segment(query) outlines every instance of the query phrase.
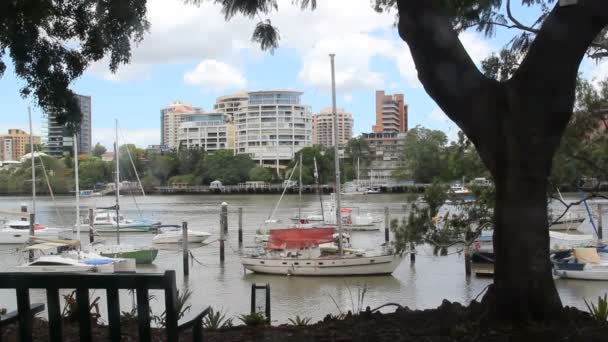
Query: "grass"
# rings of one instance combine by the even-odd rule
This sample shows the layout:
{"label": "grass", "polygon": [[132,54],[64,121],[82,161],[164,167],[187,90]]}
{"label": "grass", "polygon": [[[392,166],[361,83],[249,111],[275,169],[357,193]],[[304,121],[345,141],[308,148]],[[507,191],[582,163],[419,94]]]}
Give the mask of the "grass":
{"label": "grass", "polygon": [[586,305],[591,316],[597,320],[601,322],[606,322],[608,319],[608,303],[607,294],[604,294],[603,298],[598,296],[597,306],[592,302],[590,303],[585,300],[584,301]]}

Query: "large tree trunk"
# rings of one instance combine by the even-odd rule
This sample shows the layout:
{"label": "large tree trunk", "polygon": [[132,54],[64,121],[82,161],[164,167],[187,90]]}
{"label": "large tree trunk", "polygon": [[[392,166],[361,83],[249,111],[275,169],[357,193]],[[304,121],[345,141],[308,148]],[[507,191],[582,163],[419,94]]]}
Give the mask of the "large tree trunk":
{"label": "large tree trunk", "polygon": [[480,73],[460,42],[457,34],[452,28],[442,0],[398,0],[400,35],[408,44],[418,71],[418,76],[426,91],[474,143],[482,159],[492,174],[496,185],[494,248],[496,258],[494,284],[484,298],[493,317],[517,321],[552,319],[561,316],[562,306],[552,278],[549,256],[549,241],[547,211],[547,182],[553,157],[573,110],[576,79],[579,66],[586,50],[597,35],[608,23],[608,0],[581,0],[573,6],[563,6],[558,2],[543,24],[529,50],[512,79],[503,83],[488,79]]}

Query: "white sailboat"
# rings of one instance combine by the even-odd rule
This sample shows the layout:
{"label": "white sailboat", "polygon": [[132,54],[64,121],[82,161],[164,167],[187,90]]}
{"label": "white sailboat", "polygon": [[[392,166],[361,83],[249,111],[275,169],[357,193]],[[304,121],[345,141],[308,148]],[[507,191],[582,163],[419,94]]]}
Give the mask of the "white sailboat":
{"label": "white sailboat", "polygon": [[[282,275],[313,276],[383,275],[390,274],[396,269],[402,260],[402,256],[394,253],[390,250],[372,251],[352,250],[343,248],[344,238],[334,238],[335,228],[293,228],[295,229],[275,230],[270,231],[269,239],[265,249],[257,253],[241,257],[241,262],[245,269],[255,272]],[[343,237],[343,229],[340,200],[340,173],[338,153],[338,144],[335,142],[335,207],[334,211],[338,237]],[[332,53],[331,58],[332,84],[332,96],[334,119],[337,123],[334,66],[334,57]],[[329,253],[323,252],[320,246],[328,243],[332,243],[337,240],[337,253]],[[334,142],[338,141],[337,125],[334,125]]]}

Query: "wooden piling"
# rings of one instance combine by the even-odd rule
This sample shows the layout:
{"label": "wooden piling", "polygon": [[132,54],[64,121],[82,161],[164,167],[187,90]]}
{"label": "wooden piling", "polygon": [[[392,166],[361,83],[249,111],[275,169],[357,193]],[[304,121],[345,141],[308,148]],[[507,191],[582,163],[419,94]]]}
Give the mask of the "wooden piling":
{"label": "wooden piling", "polygon": [[227,226],[227,210],[228,210],[227,206],[228,206],[226,202],[221,203],[220,222],[220,238],[219,242],[220,246],[220,263],[224,264],[225,258],[225,233],[228,231]]}
{"label": "wooden piling", "polygon": [[414,264],[416,259],[416,255],[415,244],[414,243],[410,243],[410,261],[413,265]]}
{"label": "wooden piling", "polygon": [[[30,213],[29,216],[29,229],[30,243],[35,234],[34,226],[35,224],[35,215],[34,213]],[[29,252],[29,260],[31,263],[34,259],[34,252],[35,251],[31,250]]]}
{"label": "wooden piling", "polygon": [[389,210],[388,206],[384,208],[384,212],[385,234],[385,242],[389,242],[389,237],[390,221],[390,217]]}
{"label": "wooden piling", "polygon": [[238,240],[239,248],[242,248],[243,242],[243,227],[242,222],[243,224],[242,217],[243,210],[241,206],[239,209],[238,207]]}
{"label": "wooden piling", "polygon": [[189,276],[189,253],[188,232],[188,223],[183,221],[182,226],[182,242],[183,248],[182,246],[183,252],[183,273],[185,277]]}
{"label": "wooden piling", "polygon": [[470,247],[465,241],[464,250],[465,272],[465,275],[468,277],[472,276],[471,275],[471,262]]}
{"label": "wooden piling", "polygon": [[603,238],[603,222],[602,218],[603,210],[603,206],[602,204],[598,204],[598,223],[597,232],[598,240],[602,240]]}
{"label": "wooden piling", "polygon": [[90,243],[93,243],[94,241],[94,209],[90,208],[88,211],[89,225],[89,239]]}
{"label": "wooden piling", "polygon": [[[27,213],[28,209],[27,205],[26,204],[22,204],[20,208],[20,211],[23,213]],[[24,216],[22,216],[21,219],[21,221],[25,221],[28,219]]]}

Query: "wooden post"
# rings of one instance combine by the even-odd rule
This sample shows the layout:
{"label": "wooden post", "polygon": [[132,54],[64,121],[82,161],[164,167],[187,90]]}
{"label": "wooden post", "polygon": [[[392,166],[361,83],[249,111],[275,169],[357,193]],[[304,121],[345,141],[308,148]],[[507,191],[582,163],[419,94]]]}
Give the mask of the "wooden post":
{"label": "wooden post", "polygon": [[187,222],[183,222],[182,225],[182,232],[183,238],[182,236],[183,250],[183,272],[185,277],[189,276],[189,254],[188,233],[188,226]]}
{"label": "wooden post", "polygon": [[[28,209],[27,205],[26,204],[22,204],[20,208],[20,211],[23,213],[27,213]],[[21,221],[25,221],[28,219],[25,217],[21,217]]]}
{"label": "wooden post", "polygon": [[219,240],[220,246],[220,263],[224,264],[225,258],[225,234],[227,231],[227,204],[228,203],[224,202],[221,204],[220,223],[220,242]]}
{"label": "wooden post", "polygon": [[[34,224],[35,226],[35,215],[34,213],[30,213],[29,216],[29,230],[30,242],[35,235]],[[29,260],[31,263],[34,259],[34,252],[35,251],[31,250],[29,252]]]}
{"label": "wooden post", "polygon": [[389,210],[388,206],[384,208],[385,234],[385,242],[389,242],[389,237],[390,221],[390,217]]}
{"label": "wooden post", "polygon": [[597,230],[598,240],[602,240],[603,238],[603,222],[602,218],[603,210],[603,206],[602,204],[598,204],[598,226]]}
{"label": "wooden post", "polygon": [[228,203],[224,202],[222,204],[222,209],[223,211],[225,207],[224,222],[223,230],[224,228],[224,233],[227,234],[229,233],[228,228],[228,217],[227,208],[227,204]]}
{"label": "wooden post", "polygon": [[256,303],[256,285],[255,283],[251,285],[251,312],[249,313],[254,314],[256,311],[255,305]]}
{"label": "wooden post", "polygon": [[268,282],[266,285],[265,292],[266,295],[265,299],[265,303],[266,307],[265,308],[265,312],[268,324],[270,324],[271,320],[271,308],[270,289],[270,285]]}
{"label": "wooden post", "polygon": [[241,206],[239,209],[238,207],[238,240],[239,248],[242,248],[243,242],[243,227],[242,222],[243,224],[242,217],[243,210]]}
{"label": "wooden post", "polygon": [[414,264],[416,259],[416,255],[415,244],[414,243],[410,243],[410,261],[413,265]]}
{"label": "wooden post", "polygon": [[469,277],[471,276],[471,261],[470,248],[469,244],[465,241],[464,250],[465,274],[468,278]]}
{"label": "wooden post", "polygon": [[94,227],[94,209],[90,208],[88,213],[89,223],[89,239],[90,243],[93,243],[94,241],[94,231],[93,233]]}

